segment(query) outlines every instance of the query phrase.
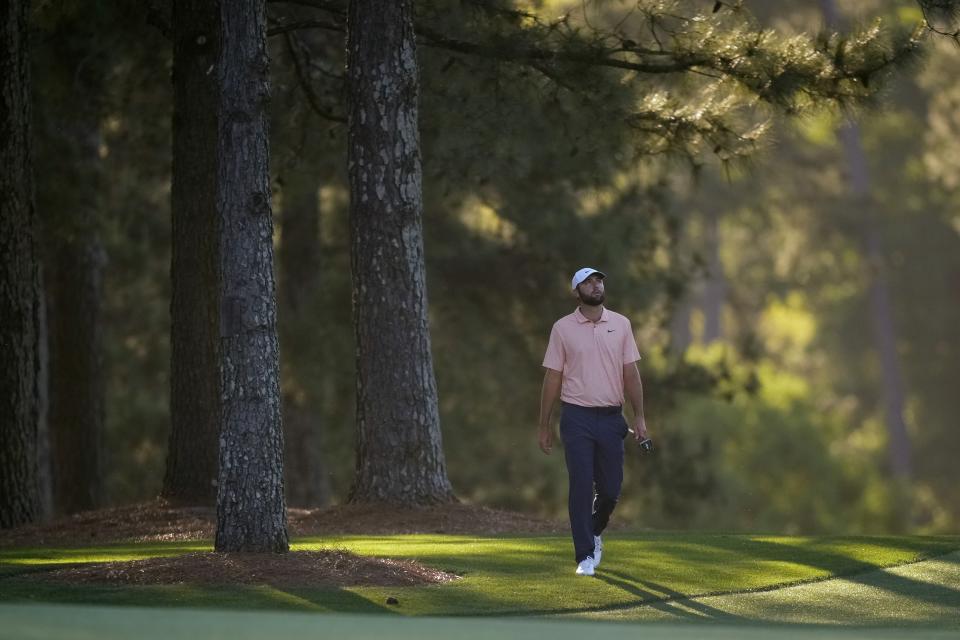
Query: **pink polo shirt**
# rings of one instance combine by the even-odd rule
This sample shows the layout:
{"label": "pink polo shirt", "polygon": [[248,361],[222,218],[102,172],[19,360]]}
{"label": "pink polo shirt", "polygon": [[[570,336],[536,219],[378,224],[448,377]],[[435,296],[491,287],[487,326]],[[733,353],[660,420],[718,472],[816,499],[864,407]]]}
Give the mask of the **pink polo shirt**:
{"label": "pink polo shirt", "polygon": [[596,324],[585,317],[578,307],[574,312],[558,320],[553,326],[543,363],[544,367],[562,372],[561,401],[588,407],[615,406],[624,404],[623,365],[635,362],[641,358],[635,340],[630,321],[624,316],[604,308],[600,319]]}

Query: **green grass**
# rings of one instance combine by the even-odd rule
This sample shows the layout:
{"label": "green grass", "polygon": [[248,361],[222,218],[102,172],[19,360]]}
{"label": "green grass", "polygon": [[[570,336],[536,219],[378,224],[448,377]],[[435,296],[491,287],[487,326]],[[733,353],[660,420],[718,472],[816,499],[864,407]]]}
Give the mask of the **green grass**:
{"label": "green grass", "polygon": [[[87,639],[96,640],[169,640],[173,638],[202,638],[206,640],[260,640],[264,638],[281,638],[285,640],[316,640],[320,638],[387,640],[503,640],[515,638],[543,638],[551,640],[623,640],[628,637],[652,640],[819,640],[838,638],[845,640],[880,640],[909,637],[903,629],[847,628],[814,626],[752,625],[694,625],[649,623],[640,628],[633,624],[478,618],[405,618],[348,614],[315,615],[298,613],[220,611],[191,609],[157,609],[51,605],[0,605],[0,639],[31,640]],[[947,631],[925,630],[916,636],[930,640],[955,639],[957,634]]]}
{"label": "green grass", "polygon": [[960,551],[924,561],[837,578],[758,592],[737,593],[662,602],[655,605],[596,613],[591,616],[608,620],[655,621],[686,620],[720,620],[733,623],[762,620],[794,624],[860,625],[882,627],[921,627],[960,630]]}
{"label": "green grass", "polygon": [[[411,559],[464,576],[459,582],[428,587],[323,589],[226,586],[213,588],[183,585],[124,587],[50,585],[24,580],[23,574],[61,564],[138,559],[210,549],[209,543],[128,544],[83,548],[0,549],[0,602],[278,610],[284,611],[399,614],[409,616],[565,616],[614,618],[620,620],[688,620],[820,622],[838,623],[839,614],[784,617],[776,613],[791,603],[815,602],[826,592],[832,602],[866,589],[884,596],[879,600],[862,600],[888,608],[893,601],[906,609],[902,621],[955,630],[949,619],[960,619],[960,554],[946,555],[960,548],[959,537],[804,537],[651,533],[607,536],[603,565],[594,579],[575,576],[570,542],[567,537],[473,537],[430,535],[388,536],[343,536],[295,541],[293,550],[345,549],[361,554]],[[937,572],[912,571],[912,562],[940,556]],[[784,599],[773,596],[786,585],[799,585],[798,596]],[[886,624],[887,618],[865,615],[860,624]],[[398,607],[384,604],[388,595],[399,599]]]}

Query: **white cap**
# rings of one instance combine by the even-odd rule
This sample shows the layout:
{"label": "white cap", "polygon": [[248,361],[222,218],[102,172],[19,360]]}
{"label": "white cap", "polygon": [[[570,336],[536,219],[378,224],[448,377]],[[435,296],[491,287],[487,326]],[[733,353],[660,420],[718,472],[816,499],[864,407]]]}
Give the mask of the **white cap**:
{"label": "white cap", "polygon": [[588,267],[584,267],[579,270],[573,275],[572,282],[572,289],[576,290],[579,284],[580,284],[592,275],[597,274],[602,278],[607,277],[604,273],[596,269]]}

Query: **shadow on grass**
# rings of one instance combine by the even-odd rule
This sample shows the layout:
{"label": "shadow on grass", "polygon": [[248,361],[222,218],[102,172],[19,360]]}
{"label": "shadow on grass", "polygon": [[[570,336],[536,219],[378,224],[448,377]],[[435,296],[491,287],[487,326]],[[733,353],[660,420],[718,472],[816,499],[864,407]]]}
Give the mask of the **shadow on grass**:
{"label": "shadow on grass", "polygon": [[[789,563],[821,570],[822,575],[804,579],[787,579],[775,584],[751,586],[738,589],[692,589],[684,593],[621,571],[598,570],[597,578],[633,596],[628,600],[606,605],[502,610],[481,614],[502,616],[584,614],[614,612],[648,606],[678,618],[697,620],[752,621],[711,607],[695,600],[715,595],[734,595],[775,591],[797,585],[839,578],[935,606],[960,609],[960,589],[896,574],[884,570],[884,565],[864,561],[841,553],[831,552],[828,548],[837,541],[849,542],[850,538],[825,538],[810,546],[776,543],[744,536],[718,536],[711,541],[699,541],[695,549],[680,542],[674,552],[683,554],[684,559],[702,562],[706,572],[728,554],[755,563]],[[864,546],[883,546],[917,553],[916,561],[941,558],[953,563],[960,562],[960,554],[948,555],[960,548],[960,540],[948,539],[935,541],[869,537],[862,539]],[[904,566],[902,561],[891,566]]]}
{"label": "shadow on grass", "polygon": [[146,586],[57,585],[39,582],[13,579],[0,581],[0,602],[44,602],[49,603],[117,606],[252,609],[271,611],[336,612],[396,614],[395,610],[372,601],[346,589],[300,589],[282,588],[268,585],[242,586],[237,585],[209,586],[178,585]]}
{"label": "shadow on grass", "polygon": [[[882,571],[879,560],[868,562],[861,558],[900,558],[941,556],[960,547],[960,539],[849,538],[782,538],[736,535],[662,535],[639,536],[610,542],[611,553],[623,543],[622,563],[601,567],[593,582],[557,570],[570,564],[567,540],[553,536],[528,540],[415,538],[330,539],[318,547],[351,549],[362,554],[412,558],[434,567],[476,579],[439,587],[397,588],[401,607],[385,606],[385,598],[392,590],[229,586],[223,587],[110,587],[85,585],[74,587],[38,583],[16,574],[63,567],[53,565],[100,555],[116,560],[125,555],[171,555],[192,550],[182,545],[132,545],[80,550],[44,550],[33,555],[22,549],[0,554],[0,601],[40,601],[68,603],[241,608],[308,611],[461,616],[543,616],[613,612],[648,606],[679,620],[750,622],[692,599],[713,595],[770,591],[797,584],[839,577],[924,602],[960,608],[960,590]],[[899,555],[871,551],[873,547],[900,551]],[[42,563],[3,565],[18,560]],[[654,575],[658,583],[645,578]]]}
{"label": "shadow on grass", "polygon": [[[801,548],[753,539],[750,549],[751,556],[759,560],[780,561],[786,560],[829,572],[829,578],[840,578],[867,586],[882,589],[900,596],[912,598],[935,605],[947,605],[951,603],[960,603],[960,590],[946,586],[914,579],[885,571],[884,567],[827,551],[821,548]],[[956,547],[931,552],[930,548],[904,540],[898,540],[895,546],[918,551],[918,561],[935,558],[945,558],[952,562],[957,561],[949,555]],[[771,587],[752,590],[758,592],[782,588],[775,585]],[[878,539],[864,539],[873,545]]]}
{"label": "shadow on grass", "polygon": [[[637,597],[640,602],[632,605],[625,604],[617,608],[634,608],[638,606],[647,606],[676,618],[693,621],[720,620],[727,622],[743,621],[739,616],[714,608],[699,602],[689,600],[686,595],[648,580],[643,580],[618,572],[602,571],[596,575],[601,580],[621,589]],[[641,589],[641,585],[649,590]]]}
{"label": "shadow on grass", "polygon": [[84,563],[96,561],[132,560],[151,557],[173,556],[196,551],[212,551],[212,544],[204,543],[162,542],[164,543],[122,543],[92,547],[52,547],[48,548],[16,547],[0,549],[0,567],[32,565],[49,565],[57,563]]}
{"label": "shadow on grass", "polygon": [[950,553],[945,555],[938,558],[940,560],[947,563],[960,565],[960,553]]}

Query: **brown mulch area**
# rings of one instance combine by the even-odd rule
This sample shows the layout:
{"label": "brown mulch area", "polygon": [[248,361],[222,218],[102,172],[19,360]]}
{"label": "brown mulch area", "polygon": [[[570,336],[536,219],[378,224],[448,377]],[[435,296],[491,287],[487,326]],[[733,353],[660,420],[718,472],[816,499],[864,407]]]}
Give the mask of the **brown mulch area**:
{"label": "brown mulch area", "polygon": [[568,530],[565,523],[550,521],[520,513],[461,503],[449,503],[430,507],[412,508],[402,508],[379,504],[347,504],[324,509],[296,511],[290,510],[289,524],[291,536],[310,536],[330,534],[382,534],[427,533],[473,535],[489,535],[519,533],[551,533]]}
{"label": "brown mulch area", "polygon": [[276,587],[412,586],[443,583],[455,580],[458,576],[421,565],[416,562],[358,556],[344,551],[302,551],[281,554],[267,553],[232,553],[200,552],[168,557],[126,562],[95,563],[31,574],[28,579],[46,582],[77,584],[140,585],[177,584],[210,585],[264,584]]}
{"label": "brown mulch area", "polygon": [[[122,585],[173,584],[267,584],[279,587],[298,586],[407,586],[448,582],[458,577],[411,561],[364,557],[340,550],[332,551],[302,551],[279,554],[201,552],[129,562],[93,563],[30,573],[25,579],[83,584],[90,583]],[[368,534],[425,533],[460,534],[549,533],[567,530],[565,524],[543,520],[523,514],[460,503],[452,503],[420,508],[403,508],[380,504],[341,505],[323,509],[288,509],[288,531],[291,538],[343,534]],[[216,514],[213,508],[177,507],[159,499],[150,502],[81,513],[49,522],[0,531],[0,547],[85,546],[120,542],[143,542],[209,540],[214,536]]]}
{"label": "brown mulch area", "polygon": [[[430,507],[404,508],[379,504],[349,504],[320,509],[288,509],[288,532],[291,537],[300,537],[345,534],[367,534],[428,533],[479,535],[518,533],[551,533],[567,531],[565,523],[544,520],[524,514],[461,503],[449,503]],[[175,507],[160,499],[154,501],[81,513],[48,523],[31,525],[0,531],[0,548],[14,546],[84,546],[126,541],[139,542],[208,540],[213,538],[216,515],[213,508]]]}

